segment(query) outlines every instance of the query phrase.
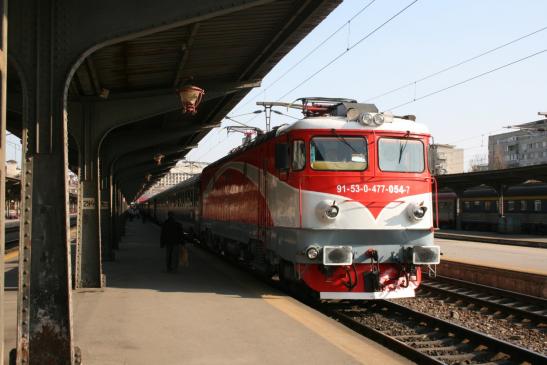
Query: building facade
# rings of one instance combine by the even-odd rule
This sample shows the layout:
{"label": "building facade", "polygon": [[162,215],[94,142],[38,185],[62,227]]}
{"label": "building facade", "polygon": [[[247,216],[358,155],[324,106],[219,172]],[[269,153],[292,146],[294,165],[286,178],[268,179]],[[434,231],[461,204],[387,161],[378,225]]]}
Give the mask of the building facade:
{"label": "building facade", "polygon": [[456,147],[452,145],[444,144],[434,144],[433,147],[435,151],[436,155],[434,173],[436,175],[463,173],[464,171],[464,150]]}
{"label": "building facade", "polygon": [[515,126],[518,130],[506,133],[489,136],[489,169],[498,169],[545,164],[547,163],[547,118],[533,122],[522,124]]}
{"label": "building facade", "polygon": [[203,162],[181,160],[151,188],[142,196],[148,198],[149,198],[179,183],[188,179],[201,172],[209,163]]}

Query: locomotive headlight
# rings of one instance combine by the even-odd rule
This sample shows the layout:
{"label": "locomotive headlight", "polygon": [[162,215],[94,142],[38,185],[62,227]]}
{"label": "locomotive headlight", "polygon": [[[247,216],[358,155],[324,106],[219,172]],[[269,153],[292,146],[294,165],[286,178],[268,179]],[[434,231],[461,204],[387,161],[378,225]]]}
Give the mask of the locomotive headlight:
{"label": "locomotive headlight", "polygon": [[335,201],[324,200],[324,201],[319,202],[316,209],[318,216],[322,219],[328,221],[334,221],[338,217],[340,213],[340,209],[338,205],[337,205]]}
{"label": "locomotive headlight", "polygon": [[372,119],[373,123],[378,126],[382,125],[384,122],[384,115],[379,113],[375,115],[374,115]]}
{"label": "locomotive headlight", "polygon": [[410,203],[407,208],[407,212],[408,216],[411,221],[418,221],[422,220],[425,216],[428,209],[424,204],[423,202],[422,202],[418,204],[414,203]]}
{"label": "locomotive headlight", "polygon": [[372,113],[362,113],[359,117],[358,119],[360,123],[366,126],[369,126],[373,124],[374,116]]}
{"label": "locomotive headlight", "polygon": [[311,260],[314,260],[318,258],[319,257],[320,249],[320,248],[321,247],[313,245],[315,246],[309,246],[305,251],[306,257]]}
{"label": "locomotive headlight", "polygon": [[339,207],[333,204],[325,211],[326,216],[331,219],[333,219],[337,217],[339,213]]}

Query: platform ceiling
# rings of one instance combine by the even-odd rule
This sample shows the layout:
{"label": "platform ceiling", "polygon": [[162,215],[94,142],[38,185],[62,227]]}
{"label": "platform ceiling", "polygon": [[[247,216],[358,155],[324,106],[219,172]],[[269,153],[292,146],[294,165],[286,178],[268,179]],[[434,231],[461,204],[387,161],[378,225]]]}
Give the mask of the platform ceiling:
{"label": "platform ceiling", "polygon": [[[196,23],[136,38],[102,48],[91,54],[80,66],[69,85],[68,102],[99,101],[169,93],[187,83],[205,88],[208,99],[200,106],[197,115],[184,115],[179,111],[172,111],[113,130],[104,141],[105,146],[109,144],[111,149],[116,147],[116,141],[125,136],[132,136],[137,141],[145,139],[151,134],[163,129],[167,130],[165,140],[160,145],[172,153],[166,153],[162,165],[158,166],[153,161],[154,149],[149,146],[132,151],[136,155],[151,154],[148,159],[136,160],[132,167],[125,163],[122,187],[125,196],[130,199],[158,179],[191,150],[185,147],[195,146],[252,89],[248,86],[257,86],[268,72],[339,4],[340,0],[317,1],[283,0],[279,1],[265,1],[260,5]],[[21,132],[20,89],[18,78],[14,77],[9,80],[8,91],[8,129],[18,136]],[[78,166],[78,147],[71,141],[69,148],[71,169]],[[182,137],[173,139],[173,134],[167,132],[177,128],[187,131]],[[101,97],[107,90],[107,99]]]}

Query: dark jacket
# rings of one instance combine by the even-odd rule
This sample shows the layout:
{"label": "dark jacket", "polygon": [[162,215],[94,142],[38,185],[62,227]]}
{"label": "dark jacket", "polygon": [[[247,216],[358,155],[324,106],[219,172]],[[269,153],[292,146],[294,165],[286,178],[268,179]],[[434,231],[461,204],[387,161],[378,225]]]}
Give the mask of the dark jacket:
{"label": "dark jacket", "polygon": [[183,230],[182,225],[172,218],[168,218],[164,223],[161,231],[160,246],[163,247],[167,245],[176,245],[184,243],[183,238]]}

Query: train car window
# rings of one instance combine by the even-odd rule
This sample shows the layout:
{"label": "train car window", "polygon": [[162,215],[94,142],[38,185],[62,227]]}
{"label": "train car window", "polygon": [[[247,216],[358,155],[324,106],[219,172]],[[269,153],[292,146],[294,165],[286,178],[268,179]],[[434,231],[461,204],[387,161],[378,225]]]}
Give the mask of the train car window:
{"label": "train car window", "polygon": [[465,210],[469,210],[471,206],[471,205],[469,201],[465,201],[464,204],[464,206]]}
{"label": "train car window", "polygon": [[405,138],[380,138],[378,147],[379,163],[380,170],[391,172],[413,172],[415,173],[424,171],[424,146],[422,142],[418,140],[413,140]]}
{"label": "train car window", "polygon": [[527,209],[527,201],[525,200],[521,200],[520,203],[521,207],[520,208],[521,211],[526,211]]}
{"label": "train car window", "polygon": [[293,171],[297,171],[301,170],[305,167],[306,161],[306,155],[305,142],[302,140],[294,140],[292,146],[292,156],[291,167]]}
{"label": "train car window", "polygon": [[534,211],[538,212],[542,210],[542,201],[540,200],[535,200],[534,203]]}
{"label": "train car window", "polygon": [[360,137],[347,137],[338,136],[334,137],[314,137],[310,143],[310,164],[313,170],[345,171],[365,171],[368,165],[368,151],[366,138]]}
{"label": "train car window", "polygon": [[514,202],[515,203],[514,201],[508,201],[507,206],[508,204],[508,211],[514,211],[515,206]]}
{"label": "train car window", "polygon": [[484,206],[484,210],[486,211],[490,211],[491,209],[491,202],[489,201],[485,201]]}

